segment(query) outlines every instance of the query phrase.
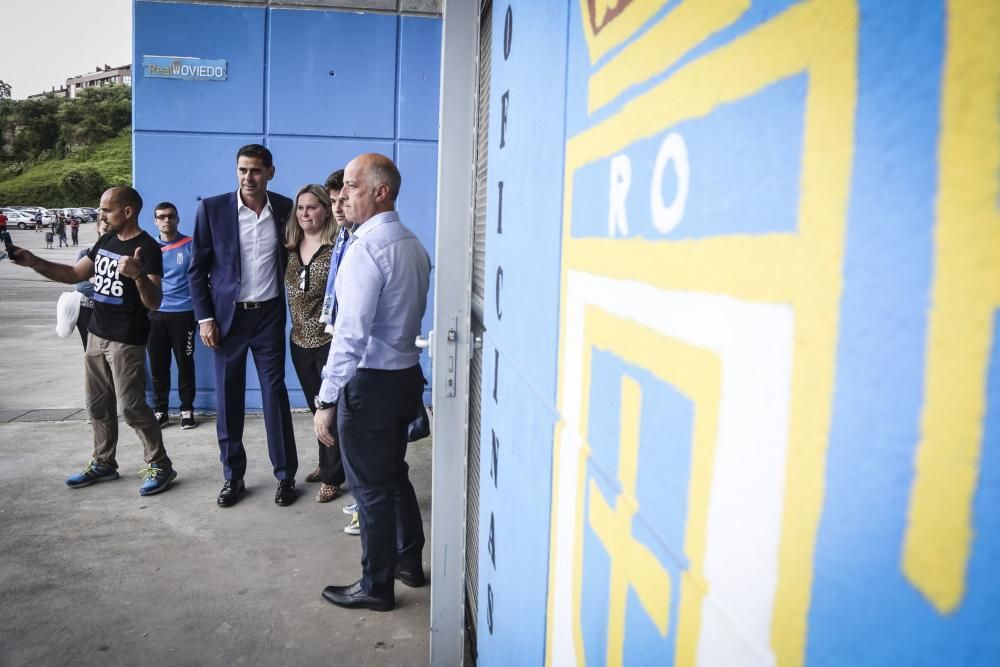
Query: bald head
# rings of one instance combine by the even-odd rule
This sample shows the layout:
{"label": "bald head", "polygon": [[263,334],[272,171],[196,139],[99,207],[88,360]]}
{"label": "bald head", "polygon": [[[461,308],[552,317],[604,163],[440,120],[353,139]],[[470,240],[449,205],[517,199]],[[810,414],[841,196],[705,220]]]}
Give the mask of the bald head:
{"label": "bald head", "polygon": [[395,209],[395,202],[399,192],[401,181],[400,173],[391,159],[381,154],[369,153],[356,156],[344,169],[344,186],[342,193],[344,200],[343,208],[348,221],[353,224],[362,224],[374,215]]}
{"label": "bald head", "polygon": [[360,155],[356,159],[361,160],[363,167],[367,170],[370,186],[386,185],[389,190],[389,196],[393,204],[398,197],[401,185],[401,174],[392,160],[384,155],[373,153]]}
{"label": "bald head", "polygon": [[120,234],[131,235],[138,232],[138,216],[142,206],[142,198],[136,190],[127,186],[121,186],[108,189],[102,195],[100,205],[100,219],[108,226],[109,230]]}
{"label": "bald head", "polygon": [[137,218],[143,205],[142,199],[138,192],[133,188],[128,186],[117,186],[109,189],[108,191],[111,195],[111,200],[122,207],[128,207],[132,209],[132,218]]}

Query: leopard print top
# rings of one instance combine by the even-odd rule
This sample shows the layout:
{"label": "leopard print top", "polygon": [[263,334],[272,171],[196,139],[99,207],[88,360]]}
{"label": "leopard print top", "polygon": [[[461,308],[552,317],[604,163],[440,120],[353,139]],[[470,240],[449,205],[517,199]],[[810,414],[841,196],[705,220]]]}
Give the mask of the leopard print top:
{"label": "leopard print top", "polygon": [[290,252],[285,277],[285,284],[292,321],[291,342],[300,347],[310,349],[320,347],[330,341],[332,336],[324,331],[325,324],[318,321],[324,300],[332,253],[332,245],[322,245],[307,265],[303,263],[298,251]]}

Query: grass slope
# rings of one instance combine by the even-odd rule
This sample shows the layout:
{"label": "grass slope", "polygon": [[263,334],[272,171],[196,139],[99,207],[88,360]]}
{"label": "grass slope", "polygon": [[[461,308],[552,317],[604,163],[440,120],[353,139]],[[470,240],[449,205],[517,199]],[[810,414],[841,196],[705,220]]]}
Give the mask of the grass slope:
{"label": "grass slope", "polygon": [[98,202],[68,201],[59,186],[64,174],[74,168],[91,167],[97,170],[103,178],[106,186],[131,184],[131,132],[124,135],[113,138],[84,151],[79,155],[43,162],[34,166],[17,176],[0,181],[0,206],[17,205],[30,205],[47,207],[96,206]]}

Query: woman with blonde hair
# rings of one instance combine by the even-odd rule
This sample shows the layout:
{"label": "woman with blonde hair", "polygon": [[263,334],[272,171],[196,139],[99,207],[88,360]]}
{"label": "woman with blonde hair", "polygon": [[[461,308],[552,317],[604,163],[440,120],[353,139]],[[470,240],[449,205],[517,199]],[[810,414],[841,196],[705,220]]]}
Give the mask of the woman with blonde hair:
{"label": "woman with blonde hair", "polygon": [[[329,354],[332,336],[324,330],[324,324],[320,319],[337,226],[332,213],[330,197],[322,185],[308,184],[299,189],[294,199],[293,211],[286,224],[285,245],[289,252],[289,259],[285,276],[285,284],[292,321],[290,337],[290,351],[293,364],[311,412],[315,413],[314,399],[319,391],[322,379],[321,372]],[[338,497],[345,478],[339,447],[326,447],[319,441],[319,465],[305,480],[323,482],[315,500],[324,504]]]}

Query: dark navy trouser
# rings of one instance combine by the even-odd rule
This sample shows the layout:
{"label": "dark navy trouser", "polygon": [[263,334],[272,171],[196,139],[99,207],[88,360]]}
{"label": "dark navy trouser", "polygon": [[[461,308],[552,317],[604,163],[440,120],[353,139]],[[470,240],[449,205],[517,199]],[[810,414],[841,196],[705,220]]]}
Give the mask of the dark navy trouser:
{"label": "dark navy trouser", "polygon": [[420,511],[405,461],[408,425],[418,414],[423,392],[423,374],[417,365],[408,369],[393,371],[361,368],[345,387],[338,402],[337,417],[338,434],[347,480],[360,512],[362,552],[362,585],[370,594],[383,595],[393,592],[393,580],[397,561],[402,562],[409,568],[421,567],[421,555],[425,540]]}
{"label": "dark navy trouser", "polygon": [[242,480],[246,469],[246,455],[243,443],[247,357],[248,351],[252,353],[259,381],[269,456],[277,479],[295,479],[298,462],[289,402],[284,379],[285,347],[285,306],[280,298],[274,298],[253,311],[237,308],[229,331],[213,354],[216,384],[217,432],[225,479]]}

